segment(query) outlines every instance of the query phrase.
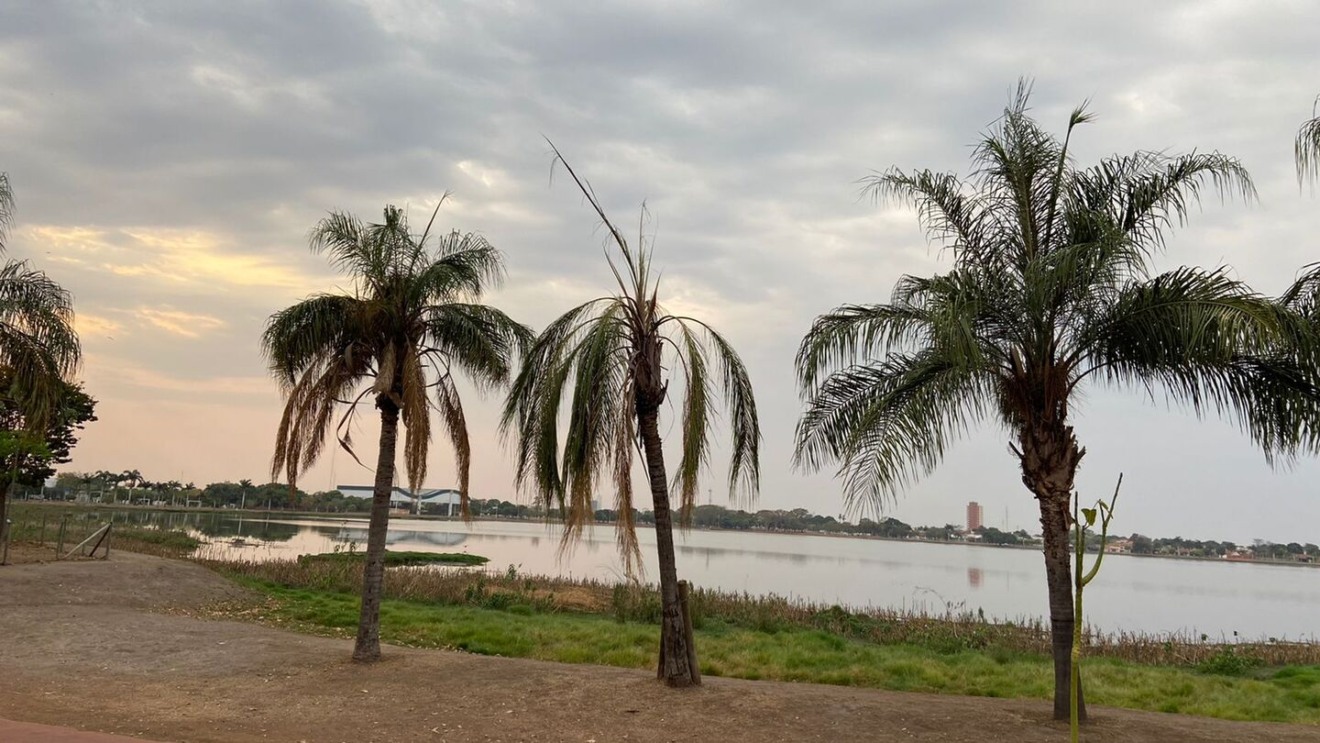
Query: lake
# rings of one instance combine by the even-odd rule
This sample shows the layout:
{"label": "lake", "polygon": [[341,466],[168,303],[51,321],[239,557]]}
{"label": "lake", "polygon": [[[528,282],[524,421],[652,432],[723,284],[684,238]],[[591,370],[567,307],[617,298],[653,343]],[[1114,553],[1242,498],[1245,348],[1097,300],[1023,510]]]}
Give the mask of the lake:
{"label": "lake", "polygon": [[[775,594],[819,603],[922,610],[941,613],[947,609],[978,611],[998,620],[1043,617],[1048,613],[1042,555],[1035,550],[756,532],[694,531],[676,536],[679,575],[698,586],[755,594]],[[1165,559],[1116,554],[1107,556],[1098,579],[1087,588],[1087,622],[1104,631],[1177,632],[1232,638],[1234,631],[1244,638],[1313,639],[1320,635],[1320,569],[1236,562]],[[560,555],[558,527],[535,522],[501,521],[457,522],[395,518],[390,522],[390,549],[469,552],[490,558],[489,569],[504,570],[512,564],[521,573],[615,580],[624,578],[611,526],[597,526],[573,549]],[[138,511],[116,514],[116,519],[187,528],[210,542],[210,554],[257,559],[292,559],[299,554],[366,546],[366,521],[360,518],[302,519],[229,514]],[[653,530],[638,530],[649,582],[656,580]],[[236,536],[243,536],[244,547],[230,544]]]}

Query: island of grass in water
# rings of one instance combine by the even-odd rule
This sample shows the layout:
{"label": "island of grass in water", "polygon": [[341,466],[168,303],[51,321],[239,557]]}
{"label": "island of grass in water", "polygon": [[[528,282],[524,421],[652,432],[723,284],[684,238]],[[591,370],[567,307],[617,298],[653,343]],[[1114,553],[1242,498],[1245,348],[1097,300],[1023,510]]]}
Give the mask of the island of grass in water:
{"label": "island of grass in water", "polygon": [[[412,551],[398,551],[386,550],[384,557],[384,563],[386,567],[437,565],[477,566],[486,564],[489,560],[483,556],[466,553],[439,553]],[[303,564],[320,562],[339,563],[362,562],[365,558],[365,551],[338,551],[326,553],[301,555],[296,559]]]}

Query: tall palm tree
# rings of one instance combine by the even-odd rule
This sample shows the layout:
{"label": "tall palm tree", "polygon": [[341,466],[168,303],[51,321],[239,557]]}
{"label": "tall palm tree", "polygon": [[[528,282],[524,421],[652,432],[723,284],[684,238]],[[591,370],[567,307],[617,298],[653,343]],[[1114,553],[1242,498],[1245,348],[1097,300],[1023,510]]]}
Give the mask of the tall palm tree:
{"label": "tall palm tree", "polygon": [[379,612],[390,495],[394,486],[399,419],[407,430],[403,445],[406,478],[415,491],[425,482],[433,407],[455,450],[464,516],[469,496],[470,443],[455,377],[460,371],[483,390],[508,383],[513,356],[531,340],[531,332],[496,309],[477,303],[485,290],[501,282],[504,274],[502,255],[482,237],[455,231],[434,240],[430,233],[439,205],[421,235],[410,232],[405,212],[387,205],[382,224],[367,224],[346,213],[331,213],[311,231],[310,249],[326,256],[353,281],[351,292],[315,295],[272,315],[262,337],[263,351],[286,399],[271,470],[277,477],[282,469],[293,490],[298,479],[318,458],[333,424],[338,443],[355,458],[350,433],[357,406],[370,396],[379,412],[381,426],[362,592],[361,617],[353,657],[361,662],[379,659]]}
{"label": "tall palm tree", "polygon": [[[731,496],[741,491],[754,498],[759,484],[759,427],[751,383],[742,362],[730,344],[710,326],[695,318],[668,314],[658,301],[658,278],[652,274],[651,251],[641,237],[635,251],[606,216],[595,195],[556,151],[556,160],[564,166],[604,224],[618,256],[605,252],[618,292],[594,299],[565,312],[539,335],[510,391],[503,415],[503,430],[517,434],[517,484],[531,487],[548,508],[558,506],[565,522],[564,544],[569,544],[594,519],[592,501],[601,477],[616,491],[618,540],[628,573],[633,574],[641,559],[634,524],[632,476],[635,449],[642,451],[654,510],[662,605],[659,677],[672,687],[699,683],[699,674],[684,630],[675,558],[669,479],[659,429],[660,410],[669,393],[668,371],[677,371],[682,380],[681,454],[675,478],[681,521],[687,523],[698,492],[698,477],[708,457],[714,407],[710,396],[721,388],[727,408],[732,447],[729,483]],[[560,456],[559,407],[569,404],[568,424]],[[565,400],[565,389],[571,387],[571,400]]]}
{"label": "tall palm tree", "polygon": [[927,278],[902,276],[888,304],[846,305],[818,318],[802,342],[795,362],[807,407],[797,429],[796,462],[808,469],[837,465],[849,504],[882,504],[904,485],[936,468],[950,443],[975,424],[994,421],[1008,430],[1025,486],[1038,503],[1043,531],[1055,674],[1054,716],[1067,720],[1073,615],[1068,540],[1074,476],[1085,453],[1070,423],[1070,404],[1086,383],[1160,391],[1196,410],[1230,416],[1272,456],[1308,445],[1303,421],[1317,421],[1316,393],[1292,350],[1309,336],[1296,312],[1254,292],[1225,271],[1184,267],[1153,276],[1151,259],[1162,250],[1164,229],[1183,222],[1204,188],[1250,197],[1255,191],[1239,161],[1216,153],[1170,156],[1150,151],[1108,158],[1091,168],[1079,169],[1069,158],[1068,145],[1075,128],[1090,119],[1083,107],[1073,111],[1061,142],[1027,116],[1029,87],[1023,83],[1000,119],[974,151],[972,176],[893,169],[868,180],[871,194],[913,206],[930,237],[948,246],[953,270]]}
{"label": "tall palm tree", "polygon": [[[58,414],[68,387],[67,380],[76,371],[81,355],[79,339],[73,327],[74,316],[71,295],[43,272],[35,269],[27,262],[8,260],[0,268],[0,366],[9,382],[0,392],[20,410],[28,433],[44,433],[51,420]],[[7,174],[0,173],[0,253],[5,252],[8,230],[12,222],[14,199]],[[10,487],[0,491],[0,524],[4,524]]]}
{"label": "tall palm tree", "polygon": [[132,504],[136,488],[142,486],[144,483],[143,475],[139,470],[134,469],[124,471],[121,475],[121,482],[126,484],[129,488],[128,503]]}

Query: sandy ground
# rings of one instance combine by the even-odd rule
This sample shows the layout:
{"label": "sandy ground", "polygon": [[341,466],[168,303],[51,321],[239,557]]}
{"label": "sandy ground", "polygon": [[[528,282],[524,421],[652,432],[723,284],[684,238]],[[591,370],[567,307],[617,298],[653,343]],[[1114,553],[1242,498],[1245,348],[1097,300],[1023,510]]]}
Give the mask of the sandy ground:
{"label": "sandy ground", "polygon": [[[366,667],[349,662],[350,643],[247,623],[206,619],[206,606],[251,599],[242,590],[197,565],[119,552],[110,560],[0,566],[0,717],[166,741],[362,743],[497,741],[759,741],[1011,741],[1022,743],[1066,740],[1066,726],[1050,722],[1047,703],[875,691],[826,686],[709,678],[700,690],[669,691],[643,671],[476,656],[453,652],[388,648],[386,661]],[[1320,728],[1227,721],[1096,708],[1083,740],[1096,742],[1235,741],[1320,742]]]}

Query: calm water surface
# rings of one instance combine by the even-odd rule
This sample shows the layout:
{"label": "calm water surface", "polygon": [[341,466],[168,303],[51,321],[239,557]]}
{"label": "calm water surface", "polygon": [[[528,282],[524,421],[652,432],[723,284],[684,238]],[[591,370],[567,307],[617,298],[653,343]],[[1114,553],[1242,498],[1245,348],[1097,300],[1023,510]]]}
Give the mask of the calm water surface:
{"label": "calm water surface", "polygon": [[[676,536],[679,574],[699,586],[861,607],[983,611],[989,617],[1009,620],[1047,615],[1043,557],[1033,550],[752,532],[694,531]],[[1320,636],[1320,569],[1313,568],[1109,555],[1098,579],[1087,590],[1087,620],[1104,631],[1183,632],[1231,637],[1235,631],[1245,638],[1312,638]],[[597,526],[570,552],[560,555],[558,529],[538,522],[473,522],[392,519],[388,537],[391,549],[470,552],[490,558],[489,568],[503,570],[512,565],[524,573],[616,580],[624,577],[611,526]],[[177,513],[155,514],[163,524],[190,528],[209,540],[211,553],[253,559],[292,559],[299,554],[325,552],[355,543],[360,550],[366,543],[366,522],[359,519],[292,519]],[[649,581],[656,580],[653,530],[639,531]],[[231,544],[236,536],[243,536],[243,547]]]}

